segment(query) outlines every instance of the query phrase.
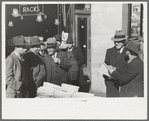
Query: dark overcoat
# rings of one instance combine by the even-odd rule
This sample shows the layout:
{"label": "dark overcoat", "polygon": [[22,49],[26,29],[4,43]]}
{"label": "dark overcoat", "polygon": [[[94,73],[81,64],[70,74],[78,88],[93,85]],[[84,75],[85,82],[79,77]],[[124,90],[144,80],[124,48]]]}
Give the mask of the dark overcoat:
{"label": "dark overcoat", "polygon": [[[123,49],[122,53],[118,53],[116,48],[114,46],[113,48],[107,49],[105,60],[105,62],[107,65],[111,65],[115,67],[116,67],[117,70],[123,69],[126,65],[127,64],[126,60],[125,56],[126,58],[126,48]],[[114,80],[104,75],[103,77],[105,78],[105,84],[107,89],[106,90],[106,96],[109,97],[118,97],[119,95],[119,85],[116,83],[114,83],[110,80]]]}
{"label": "dark overcoat", "polygon": [[[71,82],[74,81],[76,81],[78,78],[78,64],[75,58],[74,57],[73,53],[72,52],[68,52],[68,50],[66,53],[69,61],[72,67],[69,69],[70,77]],[[73,84],[73,83],[72,82],[72,84]]]}
{"label": "dark overcoat", "polygon": [[82,67],[84,63],[84,56],[80,48],[78,47],[73,47],[72,51],[73,55],[76,60],[78,64],[79,69],[78,76],[78,81],[76,85],[84,85],[86,82],[84,78],[83,70]]}
{"label": "dark overcoat", "polygon": [[144,89],[143,72],[143,64],[142,60],[138,57],[134,59],[124,68],[124,69],[123,73],[118,73],[120,72],[114,71],[112,74],[112,76],[118,80],[120,87],[121,85],[120,93],[120,97],[143,97],[144,95]]}
{"label": "dark overcoat", "polygon": [[[55,64],[53,59],[52,56],[48,55],[43,58],[46,68],[47,74],[46,78],[46,82],[49,82],[54,84],[61,85],[63,83],[70,83],[69,80],[69,75],[68,70],[70,69],[71,65],[68,60],[67,56],[65,52],[59,51],[61,52],[57,52],[57,59],[58,57],[61,61],[60,64]],[[54,70],[54,72],[51,71]],[[53,66],[53,70],[52,68]]]}
{"label": "dark overcoat", "polygon": [[6,91],[6,97],[9,98],[28,98],[33,97],[33,92],[35,95],[35,90],[30,85],[32,85],[32,80],[29,80],[29,79],[26,72],[27,72],[26,67],[24,64],[25,64],[25,61],[22,61],[23,59],[20,60],[13,51],[7,58],[6,61],[6,86],[7,84]]}
{"label": "dark overcoat", "polygon": [[43,82],[45,81],[46,73],[45,65],[43,61],[42,57],[41,57],[37,54],[33,53],[30,49],[23,57],[25,59],[26,65],[27,66],[29,70],[30,71],[27,71],[31,73],[31,77],[32,76],[37,88],[41,86],[43,86]]}

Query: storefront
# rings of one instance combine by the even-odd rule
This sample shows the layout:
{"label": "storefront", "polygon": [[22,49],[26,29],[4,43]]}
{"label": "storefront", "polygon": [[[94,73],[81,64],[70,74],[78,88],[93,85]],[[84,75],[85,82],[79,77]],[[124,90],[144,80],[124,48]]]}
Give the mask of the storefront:
{"label": "storefront", "polygon": [[[90,46],[91,31],[90,27],[91,23],[91,5],[89,4],[12,4],[7,4],[6,7],[6,40],[8,41],[12,38],[19,35],[23,35],[26,37],[38,35],[37,36],[44,36],[44,40],[45,42],[47,38],[52,37],[57,34],[61,34],[63,30],[64,31],[67,32],[72,35],[74,43],[74,45],[81,48],[83,53],[85,57],[84,61],[85,65],[83,66],[89,68],[85,70],[90,70],[90,54],[91,44]],[[7,56],[11,53],[6,50],[7,52]]]}
{"label": "storefront", "polygon": [[[75,46],[80,47],[85,57],[84,62],[84,74],[88,76],[91,81],[91,87],[90,92],[95,93],[95,95],[104,96],[106,90],[104,82],[102,75],[98,72],[99,66],[104,60],[106,51],[106,49],[112,47],[114,43],[110,39],[115,33],[116,30],[124,30],[128,37],[139,36],[144,37],[144,5],[141,3],[128,4],[118,3],[101,3],[97,4],[91,3],[93,4],[6,4],[5,8],[6,12],[5,13],[6,19],[5,23],[6,31],[6,40],[9,41],[12,37],[20,35],[24,35],[26,37],[38,35],[36,36],[43,36],[46,42],[47,37],[52,37],[57,34],[61,34],[62,31],[68,32],[73,38],[74,44]],[[12,49],[6,45],[6,56],[8,56]],[[143,49],[143,43],[142,46]]]}

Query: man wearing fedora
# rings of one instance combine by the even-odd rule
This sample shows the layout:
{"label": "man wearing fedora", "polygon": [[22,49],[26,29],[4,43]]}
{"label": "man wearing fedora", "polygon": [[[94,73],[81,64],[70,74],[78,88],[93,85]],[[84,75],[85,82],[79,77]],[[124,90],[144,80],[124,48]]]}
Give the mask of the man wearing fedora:
{"label": "man wearing fedora", "polygon": [[47,47],[48,55],[44,57],[44,61],[46,66],[47,75],[46,78],[46,82],[49,82],[54,84],[61,85],[63,83],[69,83],[68,76],[68,70],[70,69],[71,65],[69,62],[65,52],[61,51],[56,51],[56,39],[54,38],[48,38],[47,41]]}
{"label": "man wearing fedora", "polygon": [[[105,58],[105,62],[107,65],[116,67],[117,69],[118,70],[125,67],[126,66],[126,62],[125,58],[126,54],[126,50],[124,46],[126,41],[125,33],[121,30],[117,31],[116,30],[115,36],[110,39],[113,40],[114,44],[114,47],[109,49],[108,48],[106,54]],[[119,97],[119,85],[113,81],[110,80],[114,80],[114,79],[105,75],[102,76],[105,78],[106,92],[106,96],[109,97]]]}
{"label": "man wearing fedora", "polygon": [[71,84],[77,86],[79,86],[79,84],[77,84],[78,78],[78,72],[79,70],[78,63],[74,57],[73,52],[72,54],[73,45],[73,41],[71,36],[69,34],[67,41],[68,48],[66,52],[68,59],[72,66],[69,70]]}
{"label": "man wearing fedora", "polygon": [[30,44],[29,42],[30,49],[24,56],[25,61],[26,65],[28,68],[28,72],[30,75],[30,79],[31,77],[34,81],[34,83],[32,85],[34,89],[35,89],[33,93],[33,98],[36,94],[36,89],[41,86],[43,86],[43,82],[45,81],[46,73],[45,65],[43,61],[43,57],[41,57],[39,53],[41,44],[43,44],[38,40],[40,39],[36,36],[32,37],[30,37]]}
{"label": "man wearing fedora", "polygon": [[28,81],[26,77],[24,65],[23,66],[24,61],[22,57],[22,56],[27,50],[27,43],[26,43],[24,38],[22,34],[21,36],[19,36],[12,38],[12,42],[7,44],[9,44],[9,46],[13,46],[15,48],[13,52],[6,58],[6,97],[9,98],[24,98],[29,96],[28,93],[29,90],[27,88]]}
{"label": "man wearing fedora", "polygon": [[41,43],[39,53],[39,55],[43,57],[47,55],[46,42],[44,42],[44,38],[41,36],[42,37],[38,37]]}
{"label": "man wearing fedora", "polygon": [[60,49],[58,47],[60,46],[62,41],[61,34],[58,34],[53,37],[56,39],[57,46],[57,49]]}
{"label": "man wearing fedora", "polygon": [[127,66],[121,71],[117,71],[117,69],[115,68],[109,68],[109,72],[116,80],[113,81],[120,86],[121,86],[120,95],[120,97],[143,97],[144,95],[144,89],[143,72],[143,62],[138,55],[142,52],[140,48],[140,42],[136,40],[131,40],[128,44],[127,48],[126,46],[127,51],[126,52],[128,57]]}
{"label": "man wearing fedora", "polygon": [[[84,63],[84,56],[81,49],[78,47],[73,46],[73,40],[71,36],[69,34],[67,41],[68,48],[66,54],[67,52],[68,57],[70,55],[72,55],[77,62],[77,66],[73,69],[75,69],[75,73],[73,74],[77,76],[78,77],[74,79],[76,80],[72,80],[72,84],[80,87],[79,91],[84,91],[84,89],[87,83],[85,80],[83,72],[83,68],[82,67]],[[75,74],[76,73],[77,71],[77,74]],[[74,63],[75,65],[75,62]]]}

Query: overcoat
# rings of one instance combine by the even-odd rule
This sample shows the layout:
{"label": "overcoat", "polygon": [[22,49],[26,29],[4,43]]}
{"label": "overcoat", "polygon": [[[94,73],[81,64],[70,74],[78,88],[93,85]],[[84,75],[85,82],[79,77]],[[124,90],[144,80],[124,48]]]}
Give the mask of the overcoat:
{"label": "overcoat", "polygon": [[76,81],[78,78],[78,73],[79,69],[78,68],[78,64],[74,57],[73,53],[68,51],[66,53],[69,61],[72,67],[69,69],[70,77],[71,81]]}
{"label": "overcoat", "polygon": [[13,51],[6,59],[6,83],[7,87],[6,92],[6,97],[9,98],[15,98],[16,95],[20,88],[22,84],[21,79],[21,75],[22,67],[20,62],[19,59]]}
{"label": "overcoat", "polygon": [[31,72],[31,76],[32,76],[37,88],[41,86],[43,86],[43,82],[45,81],[46,73],[45,65],[43,61],[43,59],[44,58],[40,57],[40,55],[33,53],[30,49],[23,57],[25,60],[27,68],[28,67],[30,74]]}
{"label": "overcoat", "polygon": [[24,61],[22,61],[23,59],[20,60],[13,51],[6,59],[6,97],[9,98],[29,98],[33,97],[34,89],[29,85],[32,85],[32,80],[29,80],[29,79],[26,72],[27,72]]}
{"label": "overcoat", "polygon": [[[126,58],[126,48],[123,49],[122,53],[118,53],[116,48],[114,46],[113,48],[107,49],[105,60],[105,62],[107,65],[111,65],[115,67],[116,67],[117,70],[119,71],[119,70],[124,68],[126,66],[127,62],[125,56]],[[109,97],[118,97],[119,95],[119,86],[117,83],[113,83],[113,81],[109,81],[114,79],[108,77],[104,75],[103,76],[105,79],[105,84],[107,89],[106,90],[106,96]]]}
{"label": "overcoat", "polygon": [[84,56],[80,48],[78,47],[73,47],[72,51],[73,55],[76,60],[78,64],[79,69],[78,76],[78,83],[77,81],[76,85],[81,85],[79,86],[84,85],[86,84],[86,82],[84,76],[82,67],[84,63]]}
{"label": "overcoat", "polygon": [[120,97],[143,97],[144,95],[144,89],[143,72],[143,64],[142,60],[138,57],[134,59],[124,68],[124,72],[123,70],[122,73],[115,71],[112,73],[112,76],[118,80],[118,82],[121,87],[120,93]]}
{"label": "overcoat", "polygon": [[[61,85],[63,83],[70,83],[69,80],[69,75],[68,70],[70,69],[71,65],[68,60],[66,53],[62,51],[58,51],[60,52],[57,52],[57,59],[58,57],[61,61],[60,64],[55,64],[53,59],[52,56],[48,55],[43,58],[46,68],[47,73],[46,78],[46,82],[49,82],[54,84]],[[53,72],[51,71],[54,70]]]}

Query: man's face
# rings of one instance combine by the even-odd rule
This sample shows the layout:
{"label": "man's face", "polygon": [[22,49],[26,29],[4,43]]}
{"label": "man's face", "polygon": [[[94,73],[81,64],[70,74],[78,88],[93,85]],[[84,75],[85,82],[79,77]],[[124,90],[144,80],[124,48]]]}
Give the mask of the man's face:
{"label": "man's face", "polygon": [[38,53],[40,51],[40,47],[35,47],[31,48],[33,52]]}
{"label": "man's face", "polygon": [[124,45],[124,41],[115,41],[114,44],[117,50],[121,49]]}
{"label": "man's face", "polygon": [[46,48],[44,44],[40,46],[40,50],[45,50],[45,48]]}
{"label": "man's face", "polygon": [[67,44],[68,48],[72,48],[72,44]]}
{"label": "man's face", "polygon": [[26,54],[24,53],[28,50],[25,48],[20,47],[19,49],[18,47],[18,53],[21,55]]}
{"label": "man's face", "polygon": [[55,52],[55,48],[47,48],[48,53],[49,55],[53,55]]}

